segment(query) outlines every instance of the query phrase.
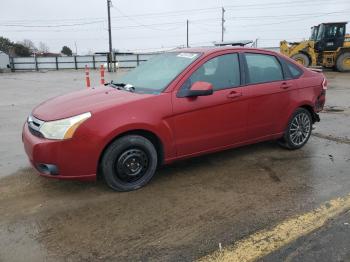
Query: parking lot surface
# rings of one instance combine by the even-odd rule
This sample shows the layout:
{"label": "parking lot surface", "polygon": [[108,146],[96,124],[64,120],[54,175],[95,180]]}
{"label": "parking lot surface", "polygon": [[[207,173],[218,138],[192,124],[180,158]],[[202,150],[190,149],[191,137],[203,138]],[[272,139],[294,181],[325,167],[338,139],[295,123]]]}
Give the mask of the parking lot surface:
{"label": "parking lot surface", "polygon": [[[312,211],[329,200],[347,197],[350,191],[350,75],[327,71],[329,86],[325,111],[321,115],[321,122],[316,124],[308,144],[300,150],[290,151],[281,148],[274,142],[267,142],[178,162],[161,168],[149,185],[137,191],[125,193],[112,192],[103,182],[89,183],[51,180],[37,176],[28,163],[21,144],[21,128],[26,117],[37,103],[50,97],[70,91],[84,88],[84,71],[59,71],[57,72],[0,74],[0,133],[0,256],[0,261],[181,261],[196,260],[218,250],[220,246],[224,249],[262,230],[269,230],[289,219]],[[254,257],[265,261],[350,261],[350,240],[348,236],[350,219],[348,209],[324,225],[306,234],[300,233],[296,239],[262,257]],[[282,239],[272,239],[274,246],[278,247]],[[97,72],[92,72],[93,82],[98,83]],[[108,80],[114,75],[107,75]]]}

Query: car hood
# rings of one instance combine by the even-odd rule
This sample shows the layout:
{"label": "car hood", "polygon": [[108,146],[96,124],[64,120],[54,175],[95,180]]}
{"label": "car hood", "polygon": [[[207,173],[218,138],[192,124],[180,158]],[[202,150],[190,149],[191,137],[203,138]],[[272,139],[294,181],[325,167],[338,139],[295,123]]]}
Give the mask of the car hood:
{"label": "car hood", "polygon": [[35,107],[32,113],[35,117],[44,121],[48,121],[66,118],[88,112],[94,113],[104,109],[142,99],[153,95],[147,94],[142,94],[134,93],[122,90],[118,90],[114,88],[106,86],[107,87],[102,87],[87,89],[52,98],[42,103]]}

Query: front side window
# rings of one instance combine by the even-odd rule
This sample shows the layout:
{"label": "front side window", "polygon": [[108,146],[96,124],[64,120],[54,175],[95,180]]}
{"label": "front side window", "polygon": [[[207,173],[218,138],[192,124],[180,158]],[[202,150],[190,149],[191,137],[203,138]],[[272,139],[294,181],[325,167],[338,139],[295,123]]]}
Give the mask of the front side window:
{"label": "front side window", "polygon": [[310,40],[316,40],[318,31],[318,26],[315,26],[311,28],[311,35]]}
{"label": "front side window", "polygon": [[342,26],[340,27],[339,28],[339,29],[337,33],[337,37],[343,37],[345,34],[345,28],[346,27]]}
{"label": "front side window", "polygon": [[275,56],[271,55],[260,54],[250,53],[246,53],[245,56],[247,64],[247,82],[250,84],[264,83],[265,82],[279,81],[283,80],[283,75],[281,66],[279,62]]}
{"label": "front side window", "polygon": [[327,26],[325,30],[325,38],[335,38],[335,37],[337,33],[338,27],[337,25],[332,25],[334,26]]}
{"label": "front side window", "polygon": [[184,52],[171,52],[157,55],[156,55],[136,68],[126,74],[115,80],[113,82],[132,85],[136,92],[153,93],[158,93],[162,91],[169,85],[171,81],[200,56],[200,53]]}
{"label": "front side window", "polygon": [[204,82],[208,82],[212,84],[214,90],[219,90],[234,87],[240,86],[240,75],[238,55],[236,54],[226,54],[214,58],[206,62],[195,71],[191,76],[185,83],[183,87],[188,89],[195,82],[200,81]]}

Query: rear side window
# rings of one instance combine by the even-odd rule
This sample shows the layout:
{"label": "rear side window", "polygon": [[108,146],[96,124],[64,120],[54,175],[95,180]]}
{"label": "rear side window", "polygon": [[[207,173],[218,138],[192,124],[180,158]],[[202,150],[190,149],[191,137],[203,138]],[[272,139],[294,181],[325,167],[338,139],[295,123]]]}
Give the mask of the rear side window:
{"label": "rear side window", "polygon": [[292,77],[293,78],[299,78],[297,77],[301,76],[302,72],[302,70],[298,68],[298,67],[291,63],[287,62],[286,63]]}
{"label": "rear side window", "polygon": [[277,81],[283,80],[283,74],[281,66],[279,62],[275,56],[270,55],[260,54],[246,53],[245,56],[247,64],[247,69],[248,79],[247,83],[252,84],[268,82]]}
{"label": "rear side window", "polygon": [[194,82],[201,81],[208,82],[213,85],[214,90],[226,89],[227,88],[236,87],[240,85],[240,74],[238,56],[237,54],[225,54],[227,55],[222,55],[209,60],[196,70],[186,82],[183,88],[189,88]]}

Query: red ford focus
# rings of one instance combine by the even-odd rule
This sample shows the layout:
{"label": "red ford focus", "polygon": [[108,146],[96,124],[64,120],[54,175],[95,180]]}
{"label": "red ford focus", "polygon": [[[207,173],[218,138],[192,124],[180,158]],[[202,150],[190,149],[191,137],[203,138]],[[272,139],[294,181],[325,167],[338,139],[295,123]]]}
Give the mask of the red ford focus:
{"label": "red ford focus", "polygon": [[322,110],[325,102],[326,80],[322,73],[312,71],[277,53],[264,50],[228,47],[183,49],[158,55],[116,80],[105,86],[76,92],[48,100],[35,108],[24,125],[23,138],[25,150],[33,166],[44,176],[62,179],[94,180],[100,173],[112,190],[127,191],[137,189],[149,182],[159,165],[166,164],[172,161],[267,140],[276,140],[284,147],[290,149],[298,149],[308,141],[314,123],[319,120],[318,112]]}

